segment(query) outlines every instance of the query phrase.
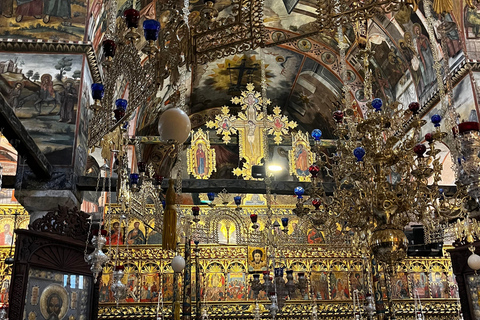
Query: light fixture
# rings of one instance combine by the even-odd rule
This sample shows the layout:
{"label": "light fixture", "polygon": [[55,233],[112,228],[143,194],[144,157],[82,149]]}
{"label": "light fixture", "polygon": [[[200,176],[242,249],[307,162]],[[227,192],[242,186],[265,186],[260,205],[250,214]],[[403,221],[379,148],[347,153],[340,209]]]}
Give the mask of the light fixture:
{"label": "light fixture", "polygon": [[283,168],[281,166],[272,164],[268,166],[268,170],[271,172],[279,172],[283,170]]}
{"label": "light fixture", "polygon": [[185,263],[185,259],[182,256],[178,255],[174,257],[171,262],[172,270],[173,268],[174,272],[178,273],[182,272],[185,267],[186,261]]}

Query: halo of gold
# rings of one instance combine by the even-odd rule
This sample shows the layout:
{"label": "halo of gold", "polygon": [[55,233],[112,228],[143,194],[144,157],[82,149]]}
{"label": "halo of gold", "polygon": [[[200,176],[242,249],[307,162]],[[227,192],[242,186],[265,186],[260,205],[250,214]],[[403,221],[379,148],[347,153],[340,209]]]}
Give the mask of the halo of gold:
{"label": "halo of gold", "polygon": [[66,289],[62,286],[58,284],[52,284],[45,288],[42,293],[40,300],[40,310],[44,318],[47,319],[49,315],[47,311],[47,300],[50,295],[55,293],[59,295],[62,300],[62,304],[58,319],[62,320],[64,318],[68,310],[68,295]]}

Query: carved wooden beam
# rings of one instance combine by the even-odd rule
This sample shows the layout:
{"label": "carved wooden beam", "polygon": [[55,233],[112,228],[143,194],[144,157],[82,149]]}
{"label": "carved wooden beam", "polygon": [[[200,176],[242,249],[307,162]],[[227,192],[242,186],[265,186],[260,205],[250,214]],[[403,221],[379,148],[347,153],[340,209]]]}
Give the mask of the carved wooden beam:
{"label": "carved wooden beam", "polygon": [[5,97],[0,93],[0,129],[2,129],[3,134],[14,147],[21,156],[27,158],[27,163],[34,173],[39,177],[48,179],[51,177],[52,169],[51,165],[43,153],[42,153],[33,139],[29,134],[26,129],[17,117],[12,109],[6,101]]}

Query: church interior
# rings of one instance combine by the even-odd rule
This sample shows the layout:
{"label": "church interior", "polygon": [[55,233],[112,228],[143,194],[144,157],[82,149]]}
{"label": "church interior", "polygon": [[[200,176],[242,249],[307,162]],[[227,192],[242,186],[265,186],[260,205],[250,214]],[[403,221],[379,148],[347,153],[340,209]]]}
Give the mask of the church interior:
{"label": "church interior", "polygon": [[480,0],[0,0],[0,320],[68,320],[119,319],[181,320],[233,319],[334,320],[353,319],[480,320],[480,146],[479,101],[480,61]]}

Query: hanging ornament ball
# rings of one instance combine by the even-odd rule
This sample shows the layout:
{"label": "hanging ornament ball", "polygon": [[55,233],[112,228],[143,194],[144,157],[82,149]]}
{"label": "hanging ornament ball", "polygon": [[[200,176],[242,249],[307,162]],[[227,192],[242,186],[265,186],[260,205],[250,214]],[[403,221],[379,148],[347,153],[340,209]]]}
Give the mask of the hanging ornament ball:
{"label": "hanging ornament ball", "polygon": [[474,253],[471,254],[473,255],[470,255],[467,261],[469,267],[474,270],[479,270],[480,268],[480,256]]}
{"label": "hanging ornament ball", "polygon": [[320,169],[318,165],[314,164],[309,167],[309,171],[312,176],[313,177],[317,177],[318,173],[319,173]]}
{"label": "hanging ornament ball", "polygon": [[441,119],[442,119],[440,115],[436,114],[434,114],[431,118],[431,120],[435,127],[441,126],[440,125]]}
{"label": "hanging ornament ball", "polygon": [[338,110],[334,112],[333,115],[334,120],[338,123],[342,123],[344,116],[344,115],[343,111]]}
{"label": "hanging ornament ball", "polygon": [[316,141],[319,141],[322,135],[322,131],[319,129],[314,129],[311,134],[312,138]]}
{"label": "hanging ornament ball", "polygon": [[297,196],[300,200],[301,199],[303,194],[304,194],[305,191],[303,187],[299,186],[297,186],[294,190],[294,192]]}
{"label": "hanging ornament ball", "polygon": [[434,139],[432,133],[427,133],[425,136],[425,140],[430,143],[433,142]]}
{"label": "hanging ornament ball", "polygon": [[358,162],[362,161],[364,156],[365,156],[365,149],[362,147],[358,147],[354,149],[353,153],[355,157],[356,157]]}
{"label": "hanging ornament ball", "polygon": [[13,257],[9,257],[5,259],[5,264],[10,265],[14,263],[14,259]]}
{"label": "hanging ornament ball", "polygon": [[372,100],[371,104],[374,109],[378,112],[379,110],[380,112],[383,105],[383,101],[379,98],[376,98]]}
{"label": "hanging ornament ball", "polygon": [[413,149],[413,150],[417,155],[419,157],[423,157],[423,155],[426,151],[426,146],[423,144],[417,144]]}
{"label": "hanging ornament ball", "polygon": [[190,133],[191,129],[191,124],[190,120],[188,116],[185,112],[178,108],[172,108],[163,112],[159,119],[158,126],[158,130],[161,141],[165,142],[169,140],[175,141],[179,143],[184,143],[187,139]]}
{"label": "hanging ornament ball", "polygon": [[411,102],[408,107],[411,112],[413,112],[413,114],[417,114],[420,108],[420,104],[417,102]]}
{"label": "hanging ornament ball", "polygon": [[183,271],[183,270],[185,266],[185,260],[182,256],[178,255],[172,259],[171,265],[175,273],[176,271],[177,273]]}

